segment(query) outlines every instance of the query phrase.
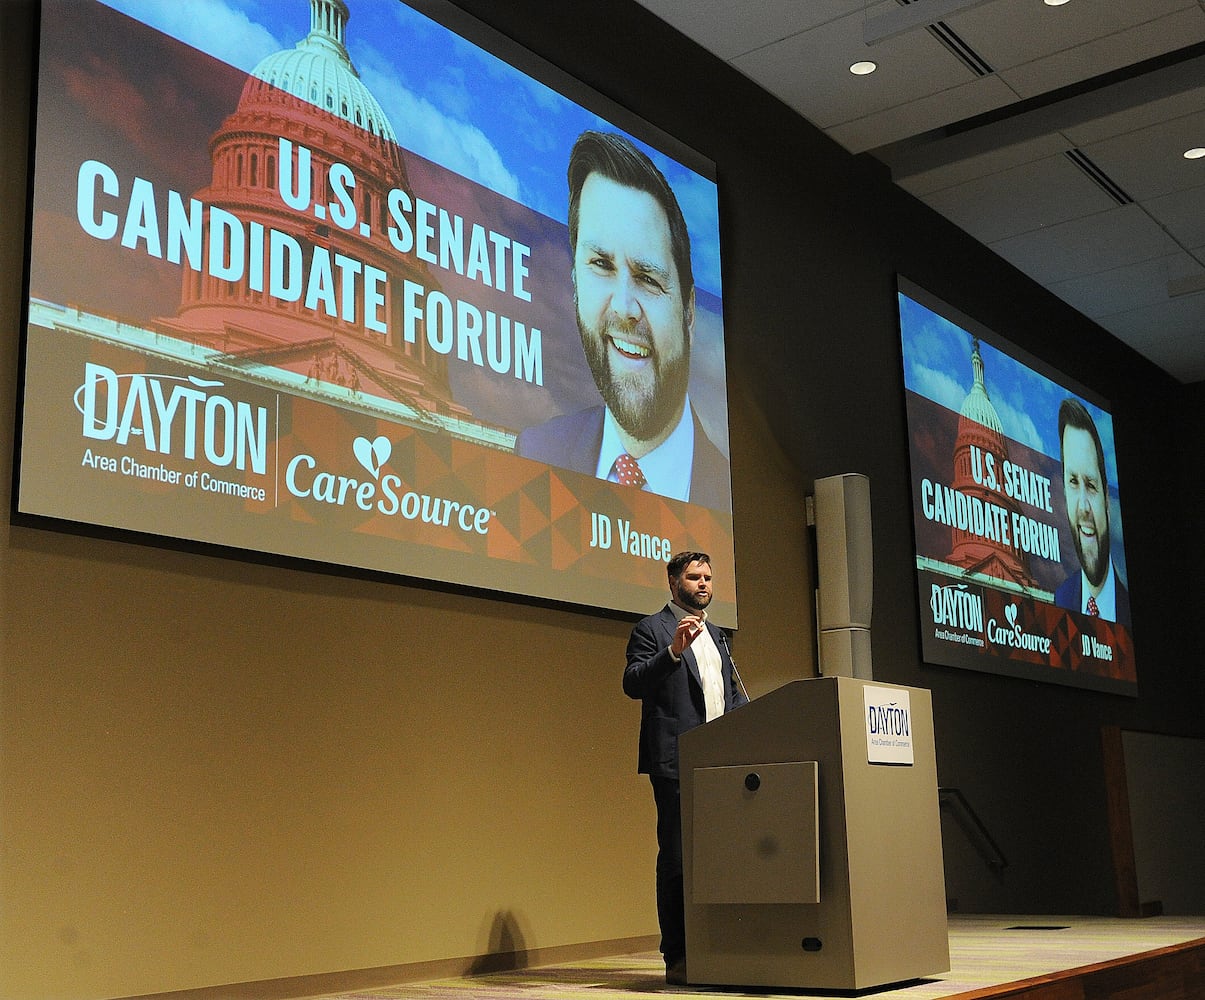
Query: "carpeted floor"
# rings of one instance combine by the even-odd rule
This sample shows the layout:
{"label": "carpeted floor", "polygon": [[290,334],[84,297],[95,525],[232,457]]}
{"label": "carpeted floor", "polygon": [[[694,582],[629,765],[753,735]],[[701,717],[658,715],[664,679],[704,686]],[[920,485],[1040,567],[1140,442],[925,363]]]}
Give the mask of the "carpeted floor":
{"label": "carpeted floor", "polygon": [[330,995],[330,1000],[429,1000],[478,998],[488,1000],[634,1000],[671,993],[734,996],[800,996],[821,1000],[849,1000],[850,996],[873,997],[877,1000],[943,1000],[997,986],[1093,965],[1205,938],[1205,917],[1162,917],[1137,920],[1097,917],[1049,917],[954,916],[950,918],[951,972],[925,980],[859,993],[743,991],[734,988],[666,987],[659,954],[651,953],[617,956],[580,963]]}

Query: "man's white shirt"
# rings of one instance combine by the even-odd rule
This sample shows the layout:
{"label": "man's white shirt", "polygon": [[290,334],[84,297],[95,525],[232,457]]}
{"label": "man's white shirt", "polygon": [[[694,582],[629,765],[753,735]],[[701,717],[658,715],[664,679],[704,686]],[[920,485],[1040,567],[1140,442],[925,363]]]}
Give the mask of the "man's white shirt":
{"label": "man's white shirt", "polygon": [[[681,418],[668,438],[652,451],[636,459],[646,479],[645,490],[682,501],[688,501],[694,450],[694,427],[689,398],[687,396]],[[625,452],[616,422],[610,410],[605,409],[603,431],[596,473],[596,477],[616,481],[612,475],[612,469],[617,458]]]}

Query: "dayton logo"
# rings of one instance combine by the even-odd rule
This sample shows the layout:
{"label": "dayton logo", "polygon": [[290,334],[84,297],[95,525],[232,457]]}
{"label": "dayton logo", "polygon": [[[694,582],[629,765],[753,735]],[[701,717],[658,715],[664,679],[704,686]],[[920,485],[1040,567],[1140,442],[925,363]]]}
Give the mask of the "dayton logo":
{"label": "dayton logo", "polygon": [[82,417],[82,433],[85,438],[128,446],[131,437],[141,437],[144,449],[164,455],[181,454],[187,459],[196,459],[199,450],[212,465],[266,474],[268,412],[266,408],[210,391],[224,386],[224,382],[148,373],[118,373],[105,366],[89,362],[85,366],[84,382],[74,393],[74,405]]}
{"label": "dayton logo", "polygon": [[1008,627],[1000,626],[994,618],[989,621],[987,631],[987,639],[994,644],[1023,650],[1049,654],[1053,641],[1048,637],[1024,631],[1019,621],[1019,607],[1014,601],[1005,607],[1004,615],[1008,623]]}
{"label": "dayton logo", "polygon": [[930,602],[934,624],[949,626],[979,633],[983,631],[983,600],[981,596],[970,592],[965,584],[943,586],[933,583]]}
{"label": "dayton logo", "polygon": [[352,443],[352,456],[371,478],[362,478],[358,469],[354,475],[319,469],[317,460],[309,454],[298,454],[289,461],[285,473],[285,484],[290,494],[299,499],[310,500],[341,508],[349,506],[389,517],[398,516],[411,521],[419,520],[438,527],[455,527],[468,533],[487,534],[493,511],[469,503],[406,490],[400,476],[393,472],[382,474],[392,456],[393,446],[387,437],[381,435],[371,440],[359,435]]}
{"label": "dayton logo", "polygon": [[875,735],[900,736],[911,736],[909,708],[901,706],[897,701],[884,704],[867,706],[868,722],[868,732]]}

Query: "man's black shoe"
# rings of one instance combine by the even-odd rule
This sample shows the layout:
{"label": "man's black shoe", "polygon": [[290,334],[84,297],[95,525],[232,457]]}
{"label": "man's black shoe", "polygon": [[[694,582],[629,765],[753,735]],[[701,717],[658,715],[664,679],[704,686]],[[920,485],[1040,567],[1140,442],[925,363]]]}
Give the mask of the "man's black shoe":
{"label": "man's black shoe", "polygon": [[666,969],[666,981],[667,985],[683,986],[687,985],[686,966],[685,957],[668,963]]}

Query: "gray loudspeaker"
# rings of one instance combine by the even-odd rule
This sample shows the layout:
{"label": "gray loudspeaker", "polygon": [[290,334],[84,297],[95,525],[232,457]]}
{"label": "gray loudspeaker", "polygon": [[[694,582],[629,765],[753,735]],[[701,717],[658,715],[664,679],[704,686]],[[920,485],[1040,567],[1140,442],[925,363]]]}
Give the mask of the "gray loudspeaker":
{"label": "gray loudspeaker", "polygon": [[828,677],[839,676],[873,681],[871,653],[870,632],[869,628],[851,627],[820,630],[818,654],[821,675]]}
{"label": "gray loudspeaker", "polygon": [[873,582],[871,514],[869,479],[861,474],[845,474],[816,480],[814,497],[818,580],[817,614],[819,629],[819,656],[821,673],[826,676],[846,676],[872,680],[869,631],[871,623]]}

